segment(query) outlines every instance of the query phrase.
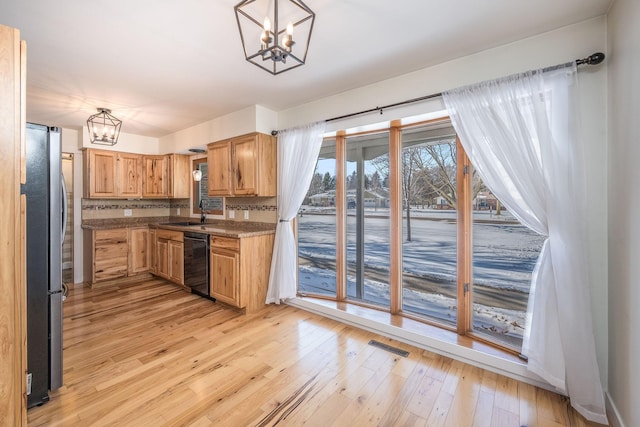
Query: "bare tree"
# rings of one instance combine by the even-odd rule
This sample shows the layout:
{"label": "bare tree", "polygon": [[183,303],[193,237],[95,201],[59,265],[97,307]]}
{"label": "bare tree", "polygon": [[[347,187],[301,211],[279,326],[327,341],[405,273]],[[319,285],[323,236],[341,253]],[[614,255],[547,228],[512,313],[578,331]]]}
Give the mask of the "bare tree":
{"label": "bare tree", "polygon": [[412,149],[413,163],[415,167],[420,173],[421,178],[420,182],[423,186],[423,192],[434,194],[445,199],[450,206],[457,209],[456,166],[456,145],[455,140],[445,140],[435,144],[426,144]]}

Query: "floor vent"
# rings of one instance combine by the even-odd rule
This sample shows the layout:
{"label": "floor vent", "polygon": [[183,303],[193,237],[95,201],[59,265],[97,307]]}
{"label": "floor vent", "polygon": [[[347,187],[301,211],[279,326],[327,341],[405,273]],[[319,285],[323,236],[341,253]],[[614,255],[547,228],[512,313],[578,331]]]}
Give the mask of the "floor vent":
{"label": "floor vent", "polygon": [[390,352],[403,357],[407,357],[409,356],[409,352],[383,343],[375,340],[370,340],[368,344]]}

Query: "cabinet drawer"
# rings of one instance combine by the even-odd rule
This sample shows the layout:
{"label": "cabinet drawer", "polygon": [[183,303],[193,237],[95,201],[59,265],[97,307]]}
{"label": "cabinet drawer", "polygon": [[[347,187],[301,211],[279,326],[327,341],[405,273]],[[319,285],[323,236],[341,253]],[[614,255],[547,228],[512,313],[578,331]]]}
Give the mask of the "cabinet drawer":
{"label": "cabinet drawer", "polygon": [[216,236],[210,236],[210,244],[211,248],[215,248],[224,249],[235,251],[239,251],[240,246],[239,239],[233,238],[228,238]]}
{"label": "cabinet drawer", "polygon": [[122,243],[110,244],[96,244],[94,255],[94,260],[96,261],[109,260],[117,258],[126,258],[128,254],[128,246],[126,241]]}
{"label": "cabinet drawer", "polygon": [[127,256],[123,257],[119,257],[101,261],[96,261],[94,267],[95,274],[94,279],[95,282],[126,277],[127,275]]}
{"label": "cabinet drawer", "polygon": [[125,227],[124,229],[115,229],[99,230],[95,230],[95,245],[98,246],[106,245],[123,244],[127,245],[128,233]]}
{"label": "cabinet drawer", "polygon": [[164,239],[176,241],[183,242],[184,238],[183,236],[183,232],[179,231],[161,229],[157,229],[156,233],[157,239]]}

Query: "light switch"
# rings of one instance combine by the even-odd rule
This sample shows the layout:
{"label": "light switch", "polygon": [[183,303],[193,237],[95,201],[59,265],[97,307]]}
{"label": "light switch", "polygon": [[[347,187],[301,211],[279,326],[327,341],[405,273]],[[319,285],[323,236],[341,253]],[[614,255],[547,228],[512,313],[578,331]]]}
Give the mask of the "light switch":
{"label": "light switch", "polygon": [[246,210],[244,212],[244,220],[248,220],[249,218],[249,212],[250,211]]}

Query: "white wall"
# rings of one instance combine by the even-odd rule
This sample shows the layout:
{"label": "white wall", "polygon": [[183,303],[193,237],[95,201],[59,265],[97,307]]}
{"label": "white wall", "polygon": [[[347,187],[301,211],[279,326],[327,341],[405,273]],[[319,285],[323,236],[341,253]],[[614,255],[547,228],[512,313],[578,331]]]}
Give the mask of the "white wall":
{"label": "white wall", "polygon": [[609,184],[609,343],[609,397],[625,426],[640,426],[640,368],[638,364],[640,357],[640,217],[640,169],[637,164],[640,158],[640,37],[640,3],[636,0],[615,0],[608,16],[608,82]]}
{"label": "white wall", "polygon": [[[601,17],[448,62],[323,99],[279,113],[278,120],[281,129],[435,93],[472,83],[495,78],[531,69],[564,63],[599,51],[606,52],[606,17]],[[591,289],[597,356],[604,388],[607,383],[608,354],[607,249],[606,165],[603,161],[606,157],[606,65],[596,67],[582,67],[579,76],[581,106],[582,134],[585,144],[587,167],[589,174],[587,183],[590,197],[588,219],[589,228]],[[334,130],[383,121],[445,109],[440,99],[427,102],[385,111],[382,115],[374,113],[357,118],[328,124],[328,130]]]}
{"label": "white wall", "polygon": [[164,152],[175,152],[188,154],[188,148],[200,148],[205,149],[207,144],[216,141],[257,131],[268,134],[277,127],[277,114],[261,106],[255,105],[211,120],[160,138],[160,149]]}

